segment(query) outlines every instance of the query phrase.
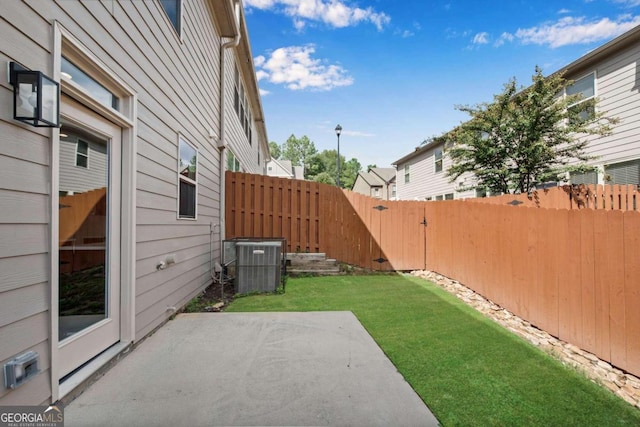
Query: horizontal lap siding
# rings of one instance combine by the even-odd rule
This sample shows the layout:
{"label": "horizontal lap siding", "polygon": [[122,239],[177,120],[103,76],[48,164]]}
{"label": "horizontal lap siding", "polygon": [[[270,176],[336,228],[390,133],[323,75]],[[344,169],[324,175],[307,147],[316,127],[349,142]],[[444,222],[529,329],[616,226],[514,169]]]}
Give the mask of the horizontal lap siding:
{"label": "horizontal lap siding", "polygon": [[[179,307],[210,282],[210,229],[215,229],[214,242],[219,234],[220,154],[209,134],[210,129],[219,135],[219,39],[207,0],[184,1],[182,44],[176,37],[158,2],[15,2],[2,10],[3,37],[0,43],[0,61],[19,61],[31,68],[53,75],[51,49],[53,45],[51,22],[58,21],[137,94],[137,102],[136,275],[141,284],[136,289],[136,340],[166,320],[171,313],[166,307]],[[50,131],[28,127],[11,120],[12,91],[3,68],[0,72],[0,133],[4,142],[0,145],[0,203],[11,208],[0,211],[0,300],[5,307],[0,307],[0,362],[33,348],[39,352],[42,373],[34,380],[12,393],[0,388],[0,404],[19,402],[41,403],[50,399],[49,362],[50,249],[49,244],[50,198]],[[198,220],[188,221],[177,220],[177,171],[178,133],[198,148]],[[164,271],[157,271],[154,266],[168,254],[176,254],[177,263]],[[213,257],[219,257],[218,245],[214,244]]]}
{"label": "horizontal lap siding", "polygon": [[[177,39],[158,2],[118,2],[108,7],[98,2],[61,2],[59,20],[70,31],[125,82],[132,86],[138,97],[137,113],[138,117],[136,211],[137,215],[136,280],[146,284],[140,288],[136,282],[136,341],[171,315],[166,307],[178,307],[209,283],[210,234],[211,224],[219,224],[219,152],[209,137],[209,128],[218,133],[219,41],[207,2],[203,0],[184,2],[182,44]],[[198,149],[198,220],[177,220],[178,177],[177,170],[178,134]],[[154,267],[169,254],[175,254],[176,264],[161,272]],[[216,243],[212,256],[219,257],[219,249]],[[196,271],[197,279],[185,277],[192,271]],[[193,257],[201,260],[194,263]]]}
{"label": "horizontal lap siding", "polygon": [[[12,119],[12,87],[7,83],[6,66],[0,70],[0,187],[0,366],[4,364],[17,355],[33,349],[38,352],[41,373],[37,377],[13,392],[4,387],[4,371],[0,372],[0,405],[22,404],[29,402],[34,404],[49,400],[51,395],[49,364],[50,297],[49,272],[50,265],[49,234],[48,224],[50,217],[50,148],[49,131],[23,125]],[[16,61],[51,74],[51,64],[49,50],[51,45],[49,24],[25,5],[17,3],[12,8],[4,7],[1,13],[2,38],[0,42],[0,62]]]}
{"label": "horizontal lap siding", "polygon": [[[597,79],[596,83],[598,102],[597,109],[608,116],[618,118],[621,122],[616,125],[612,134],[604,137],[589,137],[588,153],[598,156],[594,164],[604,165],[630,159],[640,158],[640,104],[640,96],[638,92],[638,63],[640,59],[640,46],[636,45],[617,53],[599,64],[595,69]],[[571,78],[580,76],[567,76]]]}

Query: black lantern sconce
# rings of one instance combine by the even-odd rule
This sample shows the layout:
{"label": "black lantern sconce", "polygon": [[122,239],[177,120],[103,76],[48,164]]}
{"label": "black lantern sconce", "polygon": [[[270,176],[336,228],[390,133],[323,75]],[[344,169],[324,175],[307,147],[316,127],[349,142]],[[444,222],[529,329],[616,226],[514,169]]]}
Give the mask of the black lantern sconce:
{"label": "black lantern sconce", "polygon": [[60,95],[60,88],[59,84],[39,71],[32,71],[14,62],[9,62],[9,77],[10,83],[14,88],[14,119],[36,127],[59,127]]}

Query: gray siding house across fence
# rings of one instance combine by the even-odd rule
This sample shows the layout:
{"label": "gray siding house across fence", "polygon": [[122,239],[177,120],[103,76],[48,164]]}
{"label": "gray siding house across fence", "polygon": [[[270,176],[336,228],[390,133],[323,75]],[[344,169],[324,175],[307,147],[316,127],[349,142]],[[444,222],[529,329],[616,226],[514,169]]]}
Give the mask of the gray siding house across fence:
{"label": "gray siding house across fence", "polygon": [[[566,182],[574,184],[640,184],[640,25],[558,70],[567,78],[575,83],[566,90],[572,93],[581,91],[585,101],[595,97],[598,101],[595,109],[620,120],[609,136],[590,136],[586,154],[596,157],[589,164],[596,167],[596,171],[583,174],[573,174],[566,177]],[[435,140],[418,147],[412,152],[393,163],[397,169],[398,198],[402,200],[422,199],[433,200],[482,196],[484,192],[464,191],[459,192],[460,188],[473,186],[473,176],[465,174],[452,184],[445,175],[451,161],[442,142]]]}
{"label": "gray siding house across fence", "polygon": [[[0,285],[0,366],[30,351],[37,352],[39,374],[13,389],[4,386],[4,372],[0,370],[0,405],[29,405],[55,403],[107,362],[165,322],[177,310],[211,283],[212,263],[219,260],[224,230],[224,169],[229,168],[263,175],[269,156],[266,131],[241,0],[108,1],[11,1],[3,2],[0,12]],[[60,128],[36,128],[13,119],[13,85],[9,83],[8,66],[11,61],[43,73],[60,83]],[[18,98],[18,109],[30,100]]]}

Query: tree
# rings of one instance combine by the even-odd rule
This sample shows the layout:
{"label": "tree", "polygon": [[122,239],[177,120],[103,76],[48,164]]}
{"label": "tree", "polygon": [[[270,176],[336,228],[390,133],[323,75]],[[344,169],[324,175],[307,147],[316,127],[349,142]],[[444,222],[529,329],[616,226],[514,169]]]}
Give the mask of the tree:
{"label": "tree", "polygon": [[335,178],[330,175],[330,174],[326,172],[322,172],[315,176],[314,175],[313,181],[331,185],[335,185]]}
{"label": "tree", "polygon": [[[304,177],[315,181],[317,176],[322,174],[326,174],[332,178],[332,185],[335,185],[337,173],[337,150],[324,150],[311,158],[308,173]],[[351,188],[358,174],[361,170],[361,166],[358,160],[353,158],[347,162],[344,156],[340,155],[340,183],[341,188]]]}
{"label": "tree", "polygon": [[375,164],[371,164],[367,165],[367,171],[368,171],[374,168],[377,168],[377,165]]}
{"label": "tree", "polygon": [[611,125],[618,123],[617,119],[605,117],[604,113],[595,111],[596,99],[583,100],[581,94],[563,95],[572,82],[564,79],[561,74],[544,77],[540,68],[536,67],[531,86],[519,92],[514,78],[504,85],[503,92],[494,96],[494,102],[490,104],[485,103],[474,106],[459,106],[455,108],[470,115],[471,119],[449,133],[437,138],[444,142],[453,163],[447,172],[452,182],[465,173],[472,173],[476,179],[475,188],[485,188],[494,193],[528,192],[538,184],[561,179],[566,172],[589,170],[585,162],[594,158],[587,155],[586,148],[591,135],[605,136],[611,132]]}
{"label": "tree", "polygon": [[307,166],[309,159],[317,153],[314,143],[305,135],[298,139],[292,134],[282,146],[281,155],[281,159],[290,160],[294,166]]}
{"label": "tree", "polygon": [[280,158],[281,154],[281,148],[276,142],[272,141],[270,142],[269,143],[269,150],[271,158],[275,159],[276,160]]}
{"label": "tree", "polygon": [[358,174],[362,169],[361,165],[357,159],[353,158],[344,164],[344,167],[341,166],[340,181],[342,188],[352,189]]}
{"label": "tree", "polygon": [[314,178],[321,173],[325,172],[326,168],[323,158],[320,154],[316,154],[308,160],[308,163],[305,168],[305,179],[311,180],[315,180]]}

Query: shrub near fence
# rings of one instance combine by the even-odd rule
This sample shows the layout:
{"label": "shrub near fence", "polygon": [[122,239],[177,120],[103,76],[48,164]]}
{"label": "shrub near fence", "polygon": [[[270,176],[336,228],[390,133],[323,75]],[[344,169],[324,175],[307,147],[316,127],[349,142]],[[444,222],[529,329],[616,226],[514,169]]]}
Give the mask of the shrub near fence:
{"label": "shrub near fence", "polygon": [[[607,206],[603,200],[615,200],[615,189],[594,189],[592,200],[601,201],[603,209],[577,205],[575,196],[564,192],[564,197],[574,204],[574,209],[550,209],[507,204],[514,196],[506,196],[498,205],[496,199],[430,202],[382,201],[322,184],[227,172],[226,211],[226,237],[283,237],[287,239],[288,251],[324,252],[340,261],[371,269],[398,270],[429,269],[457,280],[551,334],[595,354],[611,363],[636,375],[640,375],[640,266],[637,253],[640,247],[640,211],[611,210],[614,204]],[[627,191],[635,201],[636,193]]]}

